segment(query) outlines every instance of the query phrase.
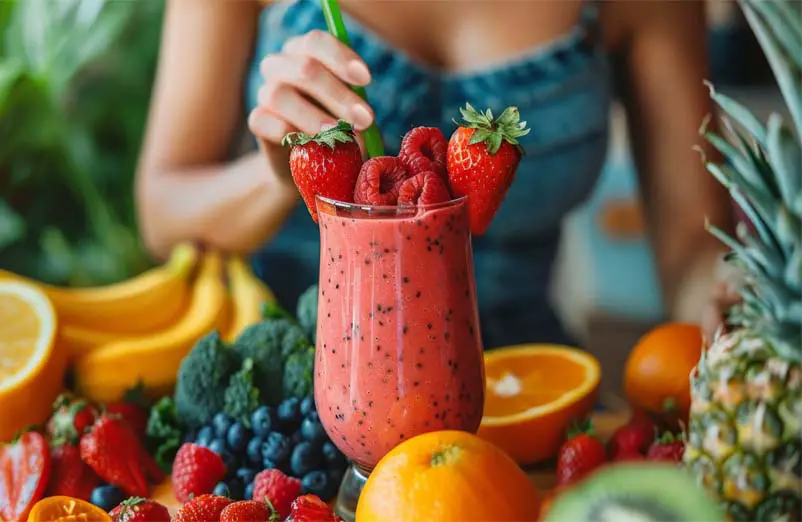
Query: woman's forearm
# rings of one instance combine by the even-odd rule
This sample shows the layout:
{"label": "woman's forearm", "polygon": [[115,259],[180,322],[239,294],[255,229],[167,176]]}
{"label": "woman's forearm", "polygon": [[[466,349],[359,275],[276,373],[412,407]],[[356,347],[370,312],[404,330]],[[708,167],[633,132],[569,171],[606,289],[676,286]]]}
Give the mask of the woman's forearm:
{"label": "woman's forearm", "polygon": [[258,153],[253,153],[227,164],[185,169],[180,171],[141,174],[137,193],[141,232],[147,247],[153,255],[162,258],[168,254],[172,246],[181,241],[194,241],[226,251],[243,253],[252,251],[272,236],[297,203],[299,194],[291,183],[269,173],[265,157]]}

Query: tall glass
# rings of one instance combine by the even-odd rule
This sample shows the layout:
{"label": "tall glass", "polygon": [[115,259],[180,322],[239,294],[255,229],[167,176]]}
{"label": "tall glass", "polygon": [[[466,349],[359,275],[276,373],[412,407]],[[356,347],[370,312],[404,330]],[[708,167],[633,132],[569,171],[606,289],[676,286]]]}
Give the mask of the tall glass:
{"label": "tall glass", "polygon": [[337,510],[344,519],[352,519],[362,485],[377,462],[398,443],[424,432],[449,429],[477,432],[482,415],[484,400],[484,369],[477,308],[472,250],[465,198],[416,208],[359,206],[318,197],[317,207],[321,240],[318,320],[314,386],[318,414],[330,438],[355,465],[347,473],[339,492]]}

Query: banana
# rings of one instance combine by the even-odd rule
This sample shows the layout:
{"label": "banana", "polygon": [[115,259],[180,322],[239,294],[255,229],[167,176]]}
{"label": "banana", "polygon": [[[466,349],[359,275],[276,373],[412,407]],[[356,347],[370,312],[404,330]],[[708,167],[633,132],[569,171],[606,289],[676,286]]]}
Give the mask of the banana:
{"label": "banana", "polygon": [[[51,300],[61,322],[91,329],[100,327],[109,332],[129,334],[142,334],[165,328],[174,323],[186,310],[190,287],[188,280],[197,259],[197,252],[191,245],[183,244],[175,248],[168,263],[145,272],[129,280],[110,285],[87,288],[62,288],[35,282]],[[6,271],[1,277],[12,277],[26,279]]]}
{"label": "banana", "polygon": [[222,278],[222,261],[218,252],[209,252],[204,256],[201,268],[193,286],[190,304],[184,316],[172,328],[143,337],[122,340],[104,345],[79,358],[75,366],[76,385],[79,391],[90,400],[105,402],[119,399],[126,390],[141,381],[149,394],[153,396],[170,393],[176,381],[178,369],[183,358],[191,349],[196,341],[211,330],[218,320],[226,299],[226,290]]}
{"label": "banana", "polygon": [[65,347],[67,351],[69,360],[72,361],[101,346],[134,336],[92,329],[70,324],[62,324],[59,328],[59,340]]}
{"label": "banana", "polygon": [[242,258],[238,257],[229,258],[226,266],[233,300],[232,320],[223,337],[225,340],[232,341],[248,326],[261,320],[261,305],[267,301],[275,301],[275,297],[271,290],[259,279],[252,272]]}

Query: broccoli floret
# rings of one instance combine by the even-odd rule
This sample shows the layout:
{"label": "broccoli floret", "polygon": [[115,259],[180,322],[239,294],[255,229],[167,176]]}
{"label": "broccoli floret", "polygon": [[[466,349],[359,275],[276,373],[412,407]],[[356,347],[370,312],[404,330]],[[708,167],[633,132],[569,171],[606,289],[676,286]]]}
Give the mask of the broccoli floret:
{"label": "broccoli floret", "polygon": [[296,310],[298,321],[311,342],[315,344],[318,306],[318,285],[311,285],[299,298]]}
{"label": "broccoli floret", "polygon": [[211,421],[212,417],[223,408],[224,394],[231,375],[239,366],[239,359],[236,352],[232,350],[222,341],[218,332],[213,331],[198,341],[193,349],[183,360],[179,369],[174,398],[178,416],[189,428],[196,428]]}
{"label": "broccoli floret", "polygon": [[284,370],[283,389],[285,398],[290,397],[295,397],[301,399],[310,395],[313,390],[313,370],[315,350],[313,346],[308,347],[289,356]]}
{"label": "broccoli floret", "polygon": [[253,360],[247,357],[244,361],[240,370],[231,376],[228,387],[225,391],[224,398],[224,411],[231,417],[243,423],[247,428],[251,428],[250,417],[252,412],[258,408],[260,404],[259,400],[260,394],[259,390],[253,385]]}
{"label": "broccoli floret", "polygon": [[180,421],[172,397],[164,397],[154,405],[150,411],[147,427],[147,444],[160,468],[167,474],[171,473],[172,463],[184,437],[184,428]]}
{"label": "broccoli floret", "polygon": [[267,301],[262,304],[262,317],[266,319],[286,319],[294,322],[295,318],[285,309],[275,301]]}

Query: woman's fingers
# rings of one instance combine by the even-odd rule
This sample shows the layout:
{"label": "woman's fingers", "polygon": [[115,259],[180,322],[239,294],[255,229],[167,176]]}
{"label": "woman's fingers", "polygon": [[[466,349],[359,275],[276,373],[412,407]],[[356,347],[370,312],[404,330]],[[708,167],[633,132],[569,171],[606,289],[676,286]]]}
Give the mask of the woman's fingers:
{"label": "woman's fingers", "polygon": [[321,105],[334,117],[351,122],[358,129],[365,129],[372,123],[373,115],[371,108],[317,58],[307,55],[277,54],[268,56],[262,61],[261,69],[266,85],[278,90],[288,85],[302,91]]}
{"label": "woman's fingers", "polygon": [[296,90],[285,84],[273,84],[264,84],[260,89],[258,95],[259,106],[294,127],[307,134],[314,134],[319,133],[323,125],[337,123],[334,119],[305,98]]}
{"label": "woman's fingers", "polygon": [[276,144],[280,143],[284,136],[297,129],[291,127],[287,122],[274,116],[264,109],[258,107],[249,113],[248,126],[251,131],[256,137],[271,143]]}
{"label": "woman's fingers", "polygon": [[288,39],[283,48],[285,53],[295,55],[304,55],[315,58],[327,68],[342,81],[352,85],[363,86],[369,84],[371,79],[369,70],[363,60],[350,48],[342,43],[333,36],[326,32],[318,30],[313,30],[303,35]]}

